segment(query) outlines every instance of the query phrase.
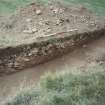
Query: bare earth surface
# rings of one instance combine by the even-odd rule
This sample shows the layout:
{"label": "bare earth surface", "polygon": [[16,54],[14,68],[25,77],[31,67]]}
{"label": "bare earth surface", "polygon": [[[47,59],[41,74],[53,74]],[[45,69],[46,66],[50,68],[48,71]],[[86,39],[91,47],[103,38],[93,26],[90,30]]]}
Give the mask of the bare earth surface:
{"label": "bare earth surface", "polygon": [[103,28],[105,24],[105,19],[102,17],[98,16],[94,13],[83,6],[81,5],[73,6],[75,5],[65,5],[59,2],[57,3],[51,3],[46,6],[40,3],[36,2],[34,3],[33,3],[24,7],[19,8],[14,15],[7,17],[0,16],[0,47],[10,46],[14,46],[19,45],[25,43],[30,43],[35,42],[36,39],[40,37],[44,37],[48,36],[55,35],[58,33],[70,32],[69,33],[69,34],[76,31],[78,33],[82,33],[92,31]]}
{"label": "bare earth surface", "polygon": [[89,72],[89,69],[87,69],[87,71],[84,70],[85,68],[93,67],[97,65],[101,65],[104,64],[105,58],[105,37],[103,37],[93,42],[86,45],[83,45],[83,47],[76,50],[71,53],[49,62],[26,70],[19,72],[15,74],[2,77],[0,77],[0,98],[1,102],[7,98],[9,96],[7,95],[12,95],[16,93],[16,91],[20,89],[28,86],[28,87],[34,84],[35,84],[36,81],[39,80],[40,76],[42,76],[44,73],[49,71],[52,72],[66,70],[68,70],[72,72],[80,72],[80,71],[84,72]]}
{"label": "bare earth surface", "polygon": [[104,36],[105,32],[105,18],[101,16],[98,16],[94,13],[83,6],[81,5],[77,5],[75,6],[71,4],[72,5],[65,5],[61,2],[52,2],[47,5],[42,4],[38,2],[35,2],[28,5],[22,7],[18,9],[14,15],[6,17],[0,16],[0,75],[3,75],[12,73],[30,67],[40,64],[59,56],[73,49],[73,48],[83,44],[87,42],[88,40],[103,36]]}

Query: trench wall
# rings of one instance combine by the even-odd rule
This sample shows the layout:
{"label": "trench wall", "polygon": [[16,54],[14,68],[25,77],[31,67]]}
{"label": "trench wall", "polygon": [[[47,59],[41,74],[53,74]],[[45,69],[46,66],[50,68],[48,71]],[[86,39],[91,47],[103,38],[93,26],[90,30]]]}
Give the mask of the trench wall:
{"label": "trench wall", "polygon": [[104,29],[96,30],[91,32],[87,32],[70,35],[66,35],[66,34],[62,37],[56,37],[56,36],[48,38],[44,38],[40,39],[36,42],[31,43],[29,44],[25,44],[12,47],[2,48],[0,50],[0,76],[7,75],[5,74],[10,74],[15,72],[20,71],[27,68],[38,65],[39,64],[43,63],[60,56],[71,51],[77,47],[82,45],[89,41],[89,42],[94,39],[97,38],[102,37],[100,36],[105,35],[105,29],[103,28]]}

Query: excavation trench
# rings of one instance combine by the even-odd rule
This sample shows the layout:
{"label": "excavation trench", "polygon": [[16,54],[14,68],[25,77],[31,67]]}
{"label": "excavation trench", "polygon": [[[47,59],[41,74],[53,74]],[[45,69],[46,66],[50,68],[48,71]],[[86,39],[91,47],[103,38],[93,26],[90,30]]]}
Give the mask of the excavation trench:
{"label": "excavation trench", "polygon": [[[20,72],[15,73],[11,75],[7,75],[2,77],[0,77],[0,102],[4,101],[9,98],[10,98],[15,95],[18,91],[24,88],[33,86],[39,80],[40,76],[44,75],[44,73],[49,72],[64,71],[69,70],[71,72],[75,73],[79,73],[80,71],[84,72],[88,72],[92,70],[90,69],[85,69],[89,67],[91,67],[90,68],[97,65],[105,64],[105,36],[100,38],[96,40],[83,46],[78,48],[70,53],[68,53],[68,54],[56,59],[43,64],[41,64],[37,66],[27,69],[23,70]],[[99,68],[97,68],[94,70],[98,69],[102,70]]]}
{"label": "excavation trench", "polygon": [[105,21],[104,17],[98,16],[94,13],[90,11],[86,8],[83,6],[65,6],[64,4],[60,3],[53,3],[46,6],[36,2],[28,5],[18,10],[15,15],[11,16],[7,19],[4,20],[6,21],[1,21],[2,19],[0,16],[0,41],[1,39],[0,48],[0,76],[17,72],[17,71],[21,71],[27,68],[29,68],[33,66],[47,62],[52,59],[59,57],[62,55],[72,51],[73,50],[77,47],[82,45],[90,41],[105,35]]}
{"label": "excavation trench", "polygon": [[59,38],[57,34],[57,37],[47,38],[43,39],[43,38],[41,39],[37,42],[30,44],[26,45],[22,45],[14,47],[9,47],[1,49],[0,50],[0,74],[1,76],[6,74],[10,74],[15,72],[20,71],[26,68],[27,68],[40,64],[44,63],[50,60],[60,56],[71,51],[76,47],[80,46],[93,39],[98,38],[102,35],[105,35],[105,29],[99,29],[101,30],[96,30],[92,32],[86,32],[81,34],[69,35],[69,32],[68,35],[62,34],[61,36],[61,33]]}

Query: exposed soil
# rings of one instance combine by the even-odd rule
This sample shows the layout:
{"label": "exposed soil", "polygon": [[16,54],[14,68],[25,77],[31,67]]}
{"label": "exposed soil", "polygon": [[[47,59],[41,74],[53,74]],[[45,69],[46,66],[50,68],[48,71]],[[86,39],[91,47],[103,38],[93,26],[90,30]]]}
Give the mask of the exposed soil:
{"label": "exposed soil", "polygon": [[82,48],[77,48],[79,49],[75,50],[71,53],[61,57],[61,58],[56,59],[47,63],[39,65],[39,66],[28,69],[25,70],[12,75],[6,76],[0,78],[0,95],[1,101],[6,99],[9,95],[17,94],[15,93],[23,88],[28,86],[29,87],[34,84],[35,84],[36,81],[39,80],[40,76],[41,76],[46,72],[51,72],[68,70],[74,73],[81,72],[89,72],[92,70],[88,67],[96,67],[96,71],[98,69],[102,70],[98,67],[100,67],[105,64],[105,37],[102,37],[102,38],[86,45],[83,45]]}
{"label": "exposed soil", "polygon": [[1,19],[4,17],[1,17],[0,30],[0,41],[1,39],[0,44],[1,44],[0,49],[0,75],[9,74],[14,72],[19,71],[28,67],[31,67],[35,65],[43,63],[66,53],[73,50],[74,48],[87,42],[88,40],[105,35],[105,19],[102,17],[96,16],[95,14],[88,10],[83,6],[76,6],[64,5],[61,3],[55,3],[49,4],[46,6],[36,2],[21,8],[17,10],[16,14],[7,18],[8,19]]}
{"label": "exposed soil", "polygon": [[57,3],[50,3],[46,6],[40,3],[36,2],[34,3],[33,3],[24,7],[19,8],[14,15],[7,17],[8,18],[1,16],[0,19],[0,47],[13,46],[19,45],[22,44],[26,44],[34,42],[40,38],[56,35],[64,33],[68,33],[72,35],[74,33],[81,33],[88,32],[103,28],[105,24],[105,19],[102,17],[96,16],[96,14],[81,5],[76,6],[72,5],[65,5],[59,2]]}

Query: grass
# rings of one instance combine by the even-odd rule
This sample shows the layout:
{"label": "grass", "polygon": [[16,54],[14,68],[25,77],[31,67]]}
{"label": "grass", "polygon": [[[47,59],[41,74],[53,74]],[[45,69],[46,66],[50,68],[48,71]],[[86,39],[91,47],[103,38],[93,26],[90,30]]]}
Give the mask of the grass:
{"label": "grass", "polygon": [[38,86],[35,88],[30,89],[25,91],[23,91],[18,94],[12,99],[8,101],[5,105],[105,105],[105,73],[103,72],[96,72],[98,73],[80,74],[62,73],[57,73],[53,75],[51,74],[50,73],[42,77],[40,81]]}
{"label": "grass", "polygon": [[[0,0],[0,14],[4,14],[2,15],[7,14],[14,12],[15,9],[16,11],[16,8],[20,6],[30,2],[30,0]],[[32,1],[33,0],[31,0],[31,1]]]}
{"label": "grass", "polygon": [[[15,12],[13,11],[16,10],[17,7],[24,5],[33,1],[35,0],[0,0],[0,14],[4,14],[2,15],[7,14]],[[105,15],[104,10],[105,12],[105,0],[63,0],[63,1],[68,3],[81,4],[79,3],[83,4],[87,4],[85,5],[89,6],[89,8],[101,15]],[[39,0],[46,3],[50,0]],[[58,0],[60,1],[62,0]]]}
{"label": "grass", "polygon": [[[16,9],[24,5],[31,3],[36,0],[0,0],[0,15],[8,15],[15,12]],[[48,0],[40,0],[41,2],[46,3]],[[39,1],[39,0],[38,0]]]}

